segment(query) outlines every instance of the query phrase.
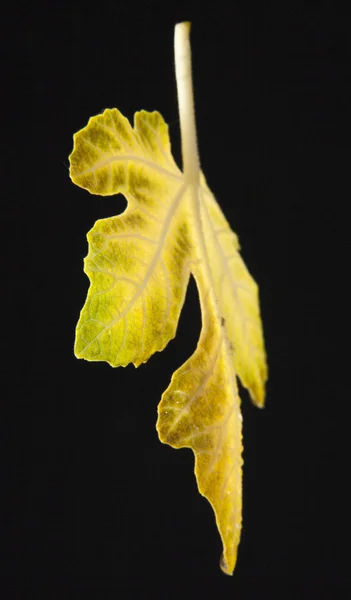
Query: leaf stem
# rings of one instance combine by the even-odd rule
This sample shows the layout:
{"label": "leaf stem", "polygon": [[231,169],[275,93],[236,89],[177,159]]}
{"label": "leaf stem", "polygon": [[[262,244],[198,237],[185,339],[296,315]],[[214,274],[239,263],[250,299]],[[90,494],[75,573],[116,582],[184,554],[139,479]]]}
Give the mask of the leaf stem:
{"label": "leaf stem", "polygon": [[174,45],[175,53],[175,65],[179,112],[180,120],[182,151],[184,178],[187,184],[196,184],[199,180],[199,157],[198,153],[194,106],[192,75],[191,63],[190,30],[191,26],[190,22],[185,22],[175,25],[175,31]]}

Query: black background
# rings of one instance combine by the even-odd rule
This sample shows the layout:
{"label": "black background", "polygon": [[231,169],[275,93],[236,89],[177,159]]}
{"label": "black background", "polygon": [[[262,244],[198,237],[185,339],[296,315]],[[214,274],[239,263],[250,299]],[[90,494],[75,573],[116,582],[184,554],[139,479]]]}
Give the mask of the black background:
{"label": "black background", "polygon": [[[141,598],[210,598],[346,598],[350,579],[349,522],[349,440],[347,415],[350,398],[347,332],[349,319],[346,295],[348,268],[349,140],[346,123],[350,100],[347,18],[333,2],[264,4],[257,8],[247,3],[195,7],[105,0],[89,8],[86,3],[22,3],[5,23],[11,41],[4,54],[4,94],[10,96],[3,117],[3,130],[9,134],[3,181],[10,189],[2,194],[3,238],[3,292],[6,302],[2,320],[4,354],[1,411],[1,494],[6,503],[2,511],[1,598]],[[221,546],[210,504],[196,492],[192,452],[160,445],[155,428],[157,404],[173,372],[194,351],[201,325],[196,287],[191,281],[175,341],[140,368],[113,369],[105,364],[79,361],[73,356],[74,329],[89,286],[82,269],[87,249],[86,234],[97,219],[120,213],[126,207],[123,197],[97,198],[71,184],[67,168],[73,134],[104,108],[117,106],[130,120],[137,109],[159,110],[169,124],[173,153],[180,165],[180,140],[173,58],[173,32],[176,21],[191,20],[197,123],[202,166],[211,187],[240,240],[245,261],[259,285],[270,371],[265,411],[255,410],[242,390],[244,425],[244,527],[234,577],[225,577],[218,568]]]}

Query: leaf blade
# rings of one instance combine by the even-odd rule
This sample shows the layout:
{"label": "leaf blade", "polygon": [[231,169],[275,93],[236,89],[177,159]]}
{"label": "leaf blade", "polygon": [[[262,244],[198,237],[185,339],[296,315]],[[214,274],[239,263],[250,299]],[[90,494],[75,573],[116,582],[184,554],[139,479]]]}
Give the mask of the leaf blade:
{"label": "leaf blade", "polygon": [[129,202],[125,212],[118,216],[98,221],[88,235],[89,251],[83,267],[90,280],[88,295],[77,325],[75,351],[77,358],[106,361],[113,366],[139,365],[157,351],[161,351],[175,334],[190,274],[194,275],[199,290],[202,318],[202,329],[198,345],[194,353],[175,373],[159,404],[157,428],[160,440],[176,448],[189,446],[195,453],[195,473],[199,490],[211,503],[223,544],[222,570],[231,575],[235,566],[242,522],[242,421],[236,379],[236,372],[257,406],[263,406],[267,369],[257,287],[239,254],[239,243],[206,183],[203,173],[199,173],[200,185],[187,183],[177,168],[171,155],[167,126],[159,113],[136,112],[133,129],[117,109],[108,110],[89,121],[88,126],[75,135],[74,149],[70,157],[72,181],[95,195],[123,193]]}
{"label": "leaf blade", "polygon": [[202,219],[205,243],[209,246],[208,253],[211,271],[215,274],[216,288],[215,292],[219,302],[221,314],[226,323],[228,335],[232,350],[234,368],[240,379],[243,386],[248,389],[251,399],[256,406],[264,407],[265,386],[268,376],[268,372],[260,308],[258,286],[250,274],[239,252],[240,246],[236,234],[232,231],[219,206],[206,184],[206,196],[200,188],[199,194],[201,198]]}
{"label": "leaf blade", "polygon": [[106,109],[103,113],[91,118],[86,126],[74,135],[74,148],[69,158],[70,164],[70,176],[73,182],[93,194],[102,195],[113,195],[120,192],[124,193],[127,181],[127,165],[142,166],[169,179],[182,180],[181,174],[172,156],[171,152],[167,126],[162,117],[157,111],[150,113],[143,111],[135,113],[133,130],[128,120],[116,109]]}
{"label": "leaf blade", "polygon": [[[185,209],[182,205],[186,187],[176,174],[175,163],[171,157],[167,126],[159,113],[140,112],[135,115],[135,128],[115,109],[93,118],[84,129],[75,136],[75,146],[70,158],[72,180],[92,193],[103,194],[123,192],[128,202],[125,212],[119,216],[98,221],[88,235],[89,252],[84,262],[84,269],[91,282],[86,302],[81,312],[76,331],[75,356],[92,361],[105,361],[114,366],[125,366],[132,362],[137,366],[146,361],[155,351],[161,351],[175,334],[189,278],[189,259],[192,253]],[[99,152],[111,153],[110,162],[101,164]],[[172,177],[161,164],[171,168],[175,167]],[[115,129],[110,126],[113,118]]]}
{"label": "leaf blade", "polygon": [[223,330],[215,316],[216,310],[206,291],[206,285],[200,271],[195,271],[195,276],[199,289],[203,323],[200,339],[194,354],[174,373],[170,385],[163,395],[158,408],[157,428],[160,440],[175,448],[188,447],[193,450],[195,457],[195,474],[199,491],[210,503],[214,511],[216,522],[223,544],[222,570],[229,574],[233,572],[236,562],[242,522],[242,440],[240,402],[230,354]]}

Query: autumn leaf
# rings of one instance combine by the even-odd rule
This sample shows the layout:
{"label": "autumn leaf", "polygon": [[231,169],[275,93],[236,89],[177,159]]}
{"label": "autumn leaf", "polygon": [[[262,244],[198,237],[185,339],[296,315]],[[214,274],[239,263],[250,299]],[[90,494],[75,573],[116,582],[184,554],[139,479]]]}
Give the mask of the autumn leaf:
{"label": "autumn leaf", "polygon": [[190,65],[189,24],[176,25],[175,48],[184,173],[179,170],[171,154],[168,127],[159,113],[142,111],[135,114],[134,126],[116,109],[108,109],[102,114],[90,119],[88,125],[74,136],[74,148],[70,158],[70,174],[73,182],[93,194],[110,195],[122,193],[129,203],[123,214],[98,221],[88,235],[89,252],[83,265],[90,280],[90,289],[76,329],[75,355],[91,361],[106,361],[113,366],[140,365],[157,351],[162,351],[175,334],[190,275],[194,277],[199,291],[202,319],[202,329],[196,351],[175,373],[159,404],[157,428],[161,441],[176,448],[190,447],[195,453],[195,472],[199,491],[211,502],[223,544],[222,569],[231,575],[235,566],[242,522],[242,421],[236,375],[248,390],[254,403],[262,408],[267,370],[257,288],[240,255],[238,241],[210,190],[200,169],[197,152]]}

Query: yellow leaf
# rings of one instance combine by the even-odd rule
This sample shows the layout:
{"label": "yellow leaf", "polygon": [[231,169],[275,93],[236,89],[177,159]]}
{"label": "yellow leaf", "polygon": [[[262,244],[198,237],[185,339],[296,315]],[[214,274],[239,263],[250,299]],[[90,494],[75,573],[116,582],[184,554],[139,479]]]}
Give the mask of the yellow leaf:
{"label": "yellow leaf", "polygon": [[193,113],[190,63],[189,24],[181,24],[176,27],[176,66],[182,138],[184,173],[179,170],[171,155],[168,128],[160,113],[136,112],[134,129],[116,108],[90,119],[87,126],[75,135],[73,152],[70,157],[72,182],[95,194],[105,195],[123,193],[129,203],[125,212],[118,216],[98,221],[88,235],[89,251],[84,266],[91,283],[77,326],[75,356],[93,361],[104,360],[113,366],[144,363],[155,351],[161,351],[175,334],[190,274],[194,276],[199,291],[202,319],[201,335],[195,352],[175,373],[159,404],[157,428],[160,440],[176,448],[190,447],[195,453],[195,472],[199,490],[212,505],[223,544],[222,570],[231,575],[235,566],[242,522],[242,422],[236,375],[248,390],[254,403],[263,407],[267,370],[257,288],[240,255],[238,239],[230,227],[200,171],[196,148],[195,122]]}

